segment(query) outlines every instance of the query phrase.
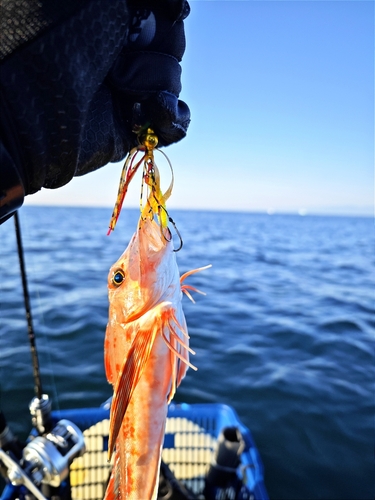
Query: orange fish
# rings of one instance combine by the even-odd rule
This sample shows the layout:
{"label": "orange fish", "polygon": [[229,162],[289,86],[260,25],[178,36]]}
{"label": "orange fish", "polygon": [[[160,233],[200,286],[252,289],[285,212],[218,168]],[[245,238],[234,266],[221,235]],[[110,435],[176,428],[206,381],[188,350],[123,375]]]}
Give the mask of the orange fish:
{"label": "orange fish", "polygon": [[141,218],[137,230],[124,253],[110,270],[108,279],[109,295],[109,321],[107,326],[105,342],[105,367],[107,379],[115,388],[110,412],[109,459],[115,449],[114,464],[105,499],[152,500],[157,496],[159,471],[168,405],[189,366],[195,369],[189,360],[189,352],[195,353],[190,349],[186,323],[181,303],[183,291],[190,297],[188,290],[195,290],[192,286],[180,284],[187,276],[204,268],[196,269],[185,274],[180,278],[169,230],[161,226],[152,218]]}

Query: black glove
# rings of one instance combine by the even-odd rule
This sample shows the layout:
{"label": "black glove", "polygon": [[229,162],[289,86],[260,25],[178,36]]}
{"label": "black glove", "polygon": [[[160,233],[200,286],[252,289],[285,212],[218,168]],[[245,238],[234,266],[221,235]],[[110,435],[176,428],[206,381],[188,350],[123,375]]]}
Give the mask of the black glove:
{"label": "black glove", "polygon": [[64,1],[3,0],[2,30],[4,42],[1,47],[0,83],[1,99],[0,124],[0,217],[22,205],[22,191],[27,195],[38,191],[41,187],[56,188],[68,183],[74,175],[83,175],[110,162],[120,161],[138,141],[133,131],[134,125],[151,126],[159,137],[159,145],[166,146],[185,137],[190,118],[189,108],[178,98],[181,88],[180,79],[181,69],[179,64],[185,48],[183,20],[190,12],[186,0],[68,0]]}

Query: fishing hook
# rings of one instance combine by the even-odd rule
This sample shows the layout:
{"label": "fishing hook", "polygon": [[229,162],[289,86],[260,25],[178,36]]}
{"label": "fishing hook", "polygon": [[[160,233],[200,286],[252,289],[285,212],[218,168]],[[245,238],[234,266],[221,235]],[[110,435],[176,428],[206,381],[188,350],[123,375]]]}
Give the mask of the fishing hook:
{"label": "fishing hook", "polygon": [[[173,252],[177,252],[176,253],[181,250],[183,246],[183,242],[181,234],[178,229],[174,221],[166,209],[163,205],[159,205],[158,207],[160,213],[160,209],[163,209],[165,212],[168,218],[168,220],[173,226],[179,238],[180,242],[180,244],[178,248],[177,249],[173,249]],[[164,238],[169,242],[172,240],[172,234],[168,227],[169,233],[171,234],[171,238],[169,241],[166,237],[162,232]]]}

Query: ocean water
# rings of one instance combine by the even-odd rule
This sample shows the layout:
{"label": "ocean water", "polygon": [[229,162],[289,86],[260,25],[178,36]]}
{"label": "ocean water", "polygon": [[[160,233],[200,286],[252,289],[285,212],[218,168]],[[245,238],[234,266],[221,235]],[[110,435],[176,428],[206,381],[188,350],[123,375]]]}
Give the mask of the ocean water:
{"label": "ocean water", "polygon": [[[374,221],[370,218],[329,217],[181,211],[173,211],[172,215],[183,237],[184,247],[177,255],[181,272],[208,264],[214,267],[190,278],[190,283],[208,294],[204,297],[196,294],[196,305],[184,298],[184,307],[198,372],[190,370],[177,392],[176,402],[224,402],[232,405],[252,432],[264,462],[266,486],[272,500],[330,500],[373,499],[375,495],[374,479],[375,287]],[[107,317],[107,297],[106,282],[108,269],[124,250],[136,226],[138,211],[124,209],[115,232],[106,236],[111,209],[24,207],[20,212],[35,331],[42,373],[43,389],[52,396],[54,408],[97,406],[112,394],[105,378],[103,364],[103,342]],[[0,404],[13,430],[23,438],[29,429],[28,404],[33,396],[33,383],[13,219],[0,226]]]}

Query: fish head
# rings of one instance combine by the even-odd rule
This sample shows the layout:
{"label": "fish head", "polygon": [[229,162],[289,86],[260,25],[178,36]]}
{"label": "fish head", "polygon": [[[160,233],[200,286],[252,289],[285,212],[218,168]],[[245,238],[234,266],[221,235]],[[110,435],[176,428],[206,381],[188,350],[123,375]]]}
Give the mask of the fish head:
{"label": "fish head", "polygon": [[111,267],[108,278],[110,313],[115,314],[117,322],[126,323],[136,320],[157,304],[166,298],[167,291],[179,287],[179,275],[172,242],[163,235],[161,228],[155,220],[147,218],[141,221],[126,250],[116,263]]}

